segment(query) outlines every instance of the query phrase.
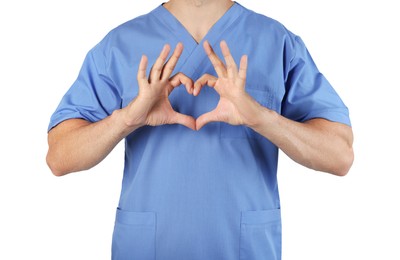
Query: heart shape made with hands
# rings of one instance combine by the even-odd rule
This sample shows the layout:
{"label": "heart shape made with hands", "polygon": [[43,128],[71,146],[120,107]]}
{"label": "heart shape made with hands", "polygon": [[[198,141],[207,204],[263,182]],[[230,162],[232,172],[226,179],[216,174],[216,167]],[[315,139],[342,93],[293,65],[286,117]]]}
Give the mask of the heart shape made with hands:
{"label": "heart shape made with hands", "polygon": [[[133,118],[139,118],[141,124],[154,126],[166,124],[180,124],[185,126],[194,130],[199,130],[205,125],[210,122],[225,122],[232,125],[238,125],[249,124],[252,117],[259,104],[245,91],[245,87],[247,67],[247,56],[243,54],[238,68],[225,41],[221,41],[220,46],[224,57],[225,63],[217,56],[209,43],[205,40],[203,47],[217,74],[217,78],[209,74],[205,74],[195,81],[180,72],[171,76],[183,50],[183,45],[178,43],[171,57],[167,60],[171,47],[167,44],[165,45],[150,71],[150,75],[146,77],[146,71],[148,63],[147,57],[143,55],[139,65],[137,77],[139,88],[139,92],[138,97],[134,100],[135,106],[131,114],[137,114]],[[188,115],[185,115],[174,111],[169,101],[168,97],[173,90],[180,85],[184,85],[188,93],[197,96],[205,85],[212,87],[216,90],[220,97],[219,101],[215,109],[200,116],[196,119]]]}

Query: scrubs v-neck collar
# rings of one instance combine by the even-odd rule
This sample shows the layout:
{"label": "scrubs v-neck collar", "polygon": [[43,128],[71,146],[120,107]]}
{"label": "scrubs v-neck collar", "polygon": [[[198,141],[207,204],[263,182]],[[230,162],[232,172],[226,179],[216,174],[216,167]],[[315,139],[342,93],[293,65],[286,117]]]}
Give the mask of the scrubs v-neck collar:
{"label": "scrubs v-neck collar", "polygon": [[178,42],[182,42],[184,46],[184,50],[180,59],[184,61],[179,67],[182,72],[191,78],[194,74],[199,65],[204,59],[206,55],[203,47],[203,43],[206,39],[213,47],[218,44],[224,33],[237,19],[242,13],[244,8],[238,3],[235,2],[210,29],[201,41],[198,43],[176,17],[171,13],[162,5],[161,5],[152,11],[153,15],[166,27],[177,40]]}

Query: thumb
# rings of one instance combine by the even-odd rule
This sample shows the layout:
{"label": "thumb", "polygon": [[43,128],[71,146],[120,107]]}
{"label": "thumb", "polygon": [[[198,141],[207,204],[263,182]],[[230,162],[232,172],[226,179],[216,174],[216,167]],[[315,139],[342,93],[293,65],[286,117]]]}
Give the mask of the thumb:
{"label": "thumb", "polygon": [[170,124],[180,124],[185,126],[193,130],[196,130],[196,122],[194,118],[190,116],[186,115],[176,112],[175,111],[169,123]]}
{"label": "thumb", "polygon": [[196,123],[196,130],[200,130],[203,126],[211,122],[215,122],[220,121],[217,113],[216,110],[214,110],[204,114],[197,118]]}

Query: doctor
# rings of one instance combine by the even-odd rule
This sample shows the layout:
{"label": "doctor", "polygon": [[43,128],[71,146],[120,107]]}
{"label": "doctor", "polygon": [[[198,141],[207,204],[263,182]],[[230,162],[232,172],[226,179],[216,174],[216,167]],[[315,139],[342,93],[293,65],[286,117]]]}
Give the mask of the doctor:
{"label": "doctor", "polygon": [[103,160],[121,140],[125,139],[125,165],[120,201],[117,209],[112,248],[112,259],[202,260],[207,259],[281,259],[281,222],[277,175],[278,148],[300,164],[315,170],[341,176],[346,175],[353,162],[352,131],[347,108],[324,76],[318,70],[302,40],[277,21],[256,13],[231,0],[171,0],[145,15],[138,17],[115,28],[88,53],[77,79],[62,99],[49,124],[47,162],[53,173],[58,176],[89,169]]}

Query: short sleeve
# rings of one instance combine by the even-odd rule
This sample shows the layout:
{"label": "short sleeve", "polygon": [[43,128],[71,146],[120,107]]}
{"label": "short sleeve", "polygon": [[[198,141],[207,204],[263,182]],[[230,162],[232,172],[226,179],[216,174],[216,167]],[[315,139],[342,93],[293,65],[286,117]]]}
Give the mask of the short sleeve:
{"label": "short sleeve", "polygon": [[347,125],[351,125],[348,108],[345,105],[337,93],[322,73],[320,73],[302,40],[297,35],[293,41],[293,50],[294,56],[290,61],[285,84],[286,92],[282,104],[282,115],[288,118],[299,122],[303,122],[315,118],[323,118],[330,121],[342,123]]}
{"label": "short sleeve", "polygon": [[84,119],[91,122],[96,122],[112,114],[114,110],[121,108],[121,98],[118,90],[112,80],[107,75],[107,63],[105,58],[98,45],[88,53],[83,63],[82,67],[76,80],[64,96],[50,120],[48,131],[63,121],[68,119],[77,118]]}

